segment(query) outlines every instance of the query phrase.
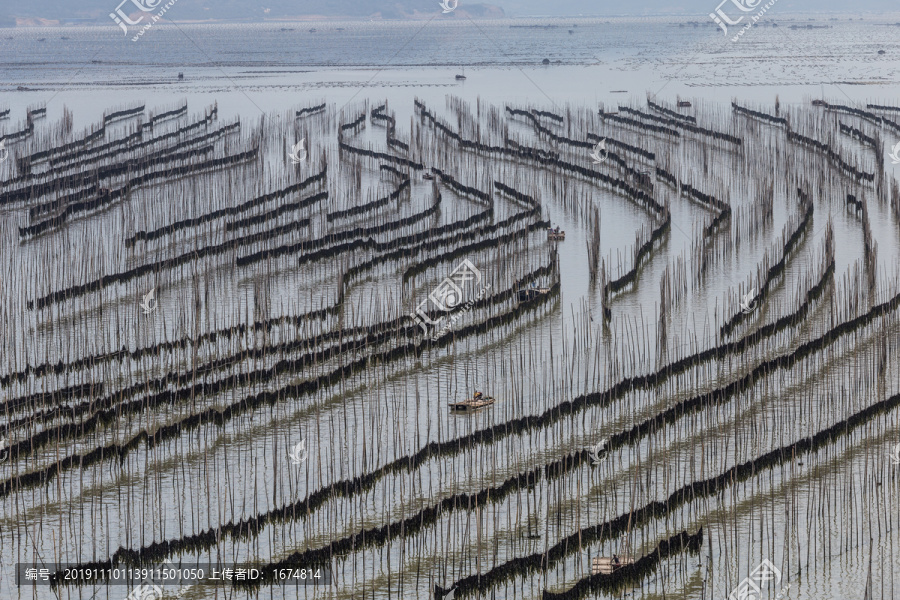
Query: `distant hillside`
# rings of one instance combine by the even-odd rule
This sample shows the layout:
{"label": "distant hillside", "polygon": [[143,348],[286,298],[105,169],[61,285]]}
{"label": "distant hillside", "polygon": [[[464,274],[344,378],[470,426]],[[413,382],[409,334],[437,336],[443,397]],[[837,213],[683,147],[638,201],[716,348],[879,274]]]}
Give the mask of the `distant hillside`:
{"label": "distant hillside", "polygon": [[[420,18],[440,13],[439,0],[294,0],[178,0],[167,14],[177,20],[253,20],[292,18],[372,18],[395,19]],[[632,0],[626,3],[600,0],[566,0],[562,2],[543,0],[493,0],[489,3],[460,0],[458,9],[439,18],[496,18],[506,16],[545,16],[690,15],[705,19],[717,4],[717,0]],[[0,10],[0,24],[11,25],[11,17],[38,23],[40,19],[69,21],[86,20],[105,21],[121,0],[41,0],[37,2],[10,2]],[[849,3],[844,0],[778,0],[770,10],[775,14],[781,13],[808,14],[810,18],[830,12],[856,13],[898,11],[900,7],[895,0],[867,0]],[[164,4],[166,0],[126,0],[122,10],[132,15],[138,11],[132,1]]]}
{"label": "distant hillside", "polygon": [[[312,18],[362,18],[407,19],[439,14],[441,18],[503,18],[505,14],[502,8],[494,4],[461,0],[457,9],[446,15],[442,15],[438,0],[372,0],[364,2],[357,0],[306,0],[299,2],[292,0],[178,0],[167,12],[167,16],[177,20],[243,20],[260,21],[266,19],[293,18],[303,17]],[[0,23],[5,13],[21,21],[26,19],[75,20],[107,20],[109,14],[115,10],[121,0],[80,0],[76,3],[65,0],[42,0],[36,3],[21,3],[0,12]],[[127,0],[121,7],[126,14],[139,14],[139,9],[131,0]],[[137,0],[148,5],[163,7],[167,0]]]}

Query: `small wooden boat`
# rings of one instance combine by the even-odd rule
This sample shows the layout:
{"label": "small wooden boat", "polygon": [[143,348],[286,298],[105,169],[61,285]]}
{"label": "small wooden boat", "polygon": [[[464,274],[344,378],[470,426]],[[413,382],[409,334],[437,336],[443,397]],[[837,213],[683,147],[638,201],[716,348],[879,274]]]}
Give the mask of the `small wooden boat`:
{"label": "small wooden boat", "polygon": [[425,173],[424,175],[423,173],[423,179],[428,180],[432,180],[434,179],[434,175],[429,173]]}
{"label": "small wooden boat", "polygon": [[554,240],[565,240],[566,235],[564,231],[560,230],[557,226],[557,228],[548,228],[548,239]]}
{"label": "small wooden boat", "polygon": [[473,412],[481,409],[494,403],[495,399],[489,396],[483,396],[480,392],[476,392],[474,396],[459,402],[453,402],[449,403],[450,410],[456,412]]}
{"label": "small wooden boat", "polygon": [[457,74],[455,77],[456,80],[466,80],[466,76],[462,74]]}
{"label": "small wooden boat", "polygon": [[532,300],[537,297],[545,294],[549,293],[550,289],[548,288],[540,288],[535,287],[531,288],[520,289],[518,292],[518,298],[520,302],[524,302]]}
{"label": "small wooden boat", "polygon": [[634,558],[629,556],[623,556],[621,557],[594,557],[592,560],[592,575],[601,574],[610,575],[616,570],[624,566],[634,564]]}
{"label": "small wooden boat", "polygon": [[678,101],[677,106],[680,108],[688,108],[692,106],[691,102],[687,101]]}

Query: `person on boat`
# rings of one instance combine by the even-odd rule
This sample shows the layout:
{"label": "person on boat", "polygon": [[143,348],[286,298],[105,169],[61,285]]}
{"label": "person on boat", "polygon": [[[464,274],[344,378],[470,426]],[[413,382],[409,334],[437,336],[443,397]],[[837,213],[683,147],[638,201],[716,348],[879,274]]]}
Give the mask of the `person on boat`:
{"label": "person on boat", "polygon": [[618,566],[620,563],[619,557],[615,554],[613,554],[612,559],[612,564],[616,566]]}
{"label": "person on boat", "polygon": [[474,395],[474,399],[476,400],[480,400],[482,398],[482,394],[480,391],[476,391]]}

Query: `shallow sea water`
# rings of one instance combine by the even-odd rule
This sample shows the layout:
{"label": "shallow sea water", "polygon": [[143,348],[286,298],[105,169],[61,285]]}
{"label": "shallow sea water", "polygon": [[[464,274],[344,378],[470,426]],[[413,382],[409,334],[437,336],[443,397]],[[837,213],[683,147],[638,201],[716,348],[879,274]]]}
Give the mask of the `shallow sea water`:
{"label": "shallow sea water", "polygon": [[[115,27],[0,30],[0,109],[12,109],[0,132],[20,127],[26,108],[46,102],[48,115],[37,127],[53,126],[69,108],[76,133],[100,121],[107,108],[146,102],[148,109],[175,106],[186,99],[191,116],[216,102],[221,123],[239,117],[249,130],[266,113],[282,114],[321,102],[347,108],[346,121],[368,100],[369,108],[385,100],[397,115],[399,137],[408,138],[415,97],[452,124],[446,96],[498,106],[533,106],[557,112],[626,103],[643,108],[648,94],[670,105],[684,97],[728,122],[731,102],[770,106],[777,96],[785,111],[821,97],[837,103],[895,103],[900,94],[895,19],[816,21],[832,29],[790,30],[807,16],[773,16],[779,27],[757,26],[733,44],[717,30],[666,19],[384,23],[329,22],[252,25],[156,25],[134,43]],[[576,342],[602,308],[585,275],[587,230],[578,210],[558,202],[552,185],[542,184],[548,218],[571,233],[560,247],[561,299],[550,312],[484,349],[473,342],[376,381],[361,376],[318,398],[314,406],[279,406],[275,415],[191,433],[183,441],[130,456],[124,473],[104,475],[102,466],[82,483],[74,471],[57,484],[2,499],[0,598],[32,598],[12,582],[10,565],[68,544],[80,560],[104,559],[121,545],[130,546],[226,523],[235,509],[244,517],[301,498],[334,477],[351,477],[438,439],[446,440],[527,414],[535,414],[623,375],[602,372],[595,356],[636,356],[643,373],[660,364],[654,347],[660,279],[671,257],[690,257],[700,211],[660,184],[656,187],[672,206],[673,228],[663,248],[642,269],[643,284],[616,297],[611,334],[590,325],[591,346],[582,356]],[[666,491],[705,476],[695,459],[712,453],[722,468],[815,431],[817,411],[854,410],[877,393],[897,393],[898,369],[892,360],[884,390],[852,368],[855,353],[867,354],[875,336],[865,336],[861,348],[831,357],[844,387],[832,406],[811,401],[831,392],[828,373],[813,381],[774,376],[758,389],[739,395],[728,409],[686,419],[709,438],[690,440],[679,426],[657,434],[646,444],[613,455],[601,472],[568,474],[480,511],[459,511],[440,523],[441,541],[426,531],[405,548],[393,547],[343,562],[335,589],[302,592],[309,598],[425,598],[432,582],[443,584],[489,568],[500,558],[538,552],[577,529],[658,498],[655,477],[664,477]],[[840,542],[819,543],[829,532],[804,530],[805,523],[825,521],[844,532],[839,515],[815,515],[820,496],[829,494],[828,505],[853,500],[851,483],[870,486],[868,464],[897,490],[897,474],[884,464],[884,449],[900,432],[895,416],[808,460],[806,471],[796,464],[709,499],[696,500],[673,514],[666,531],[696,530],[695,511],[704,512],[716,550],[664,562],[629,598],[723,598],[762,557],[788,561],[792,585],[786,597],[796,600],[862,598],[868,573],[866,536],[857,522]],[[592,444],[595,431],[620,431],[728,373],[696,373],[667,397],[638,391],[611,409],[589,408],[581,425],[569,421],[473,451],[475,463],[486,465],[484,473],[466,473],[472,455],[431,461],[414,477],[396,473],[381,481],[362,506],[338,500],[309,522],[269,525],[253,543],[224,542],[222,551],[238,560],[277,560],[299,549],[403,517],[441,493],[473,492]],[[725,311],[796,209],[790,182],[783,179],[775,193],[774,221],[759,238],[713,267],[700,291],[681,302],[671,328],[685,346],[712,344]],[[828,214],[834,221],[837,248],[835,280],[844,284],[862,255],[859,223],[845,210],[838,184],[817,200],[816,220],[779,293],[778,306],[792,306],[792,291],[816,263]],[[592,201],[602,208],[602,254],[614,270],[627,267],[636,229],[646,225],[646,212],[603,191]],[[543,589],[563,590],[590,566],[581,552],[544,573],[500,585],[485,598],[540,598]],[[136,513],[152,516],[186,501],[182,493],[202,476],[224,495],[189,511],[196,522],[127,523],[116,494],[133,494]],[[896,217],[887,206],[872,202],[869,210],[879,247],[879,284],[892,290],[900,257]],[[516,400],[467,420],[449,416],[438,407],[484,381]],[[252,456],[281,454],[298,430],[315,433],[320,469],[306,477]],[[20,363],[27,352],[8,335],[24,317],[41,333],[39,353],[55,360],[54,332],[41,328],[41,317],[24,315],[24,294],[6,293],[2,305],[7,345]],[[15,227],[25,221],[21,210],[2,211],[5,289],[21,290],[17,252],[45,252],[38,244],[19,245]],[[900,571],[897,522],[881,540],[873,569],[878,599]],[[296,287],[324,290],[331,282],[313,282],[316,273],[287,268],[271,295],[298,309]],[[680,180],[695,176],[714,189],[717,168],[733,169],[742,159],[728,158],[706,175],[683,148],[671,148],[665,164],[678,165]],[[63,532],[73,506],[87,506],[104,503],[122,521],[95,525],[88,514],[79,518],[80,532]],[[388,304],[406,293],[399,281],[363,284],[353,292],[359,302],[376,297]],[[250,275],[218,273],[242,308],[253,292]],[[108,225],[102,216],[77,223],[72,239],[87,244]],[[126,589],[66,589],[61,598],[122,598]],[[522,540],[520,514],[534,512],[539,520],[541,540]],[[757,147],[764,168],[780,169],[774,143]],[[236,466],[228,477],[207,468],[205,460],[226,456]],[[749,183],[724,191],[735,208],[749,202]],[[348,435],[339,424],[347,409],[367,426]],[[815,338],[831,325],[819,312],[803,335]],[[372,127],[354,140],[375,146],[383,142],[383,130]],[[48,533],[33,541],[25,532],[27,521],[45,521]],[[155,198],[148,193],[131,201],[136,220],[151,218],[139,205]],[[848,152],[869,170],[878,167],[848,141]],[[532,174],[523,166],[505,173],[525,186]],[[538,144],[529,126],[514,122],[509,130]],[[142,330],[125,334],[134,344],[160,333]],[[803,570],[810,553],[829,568]],[[648,527],[636,541],[655,540],[659,531]],[[291,593],[268,589],[262,597],[291,598]],[[380,453],[362,458],[372,436]],[[646,347],[627,348],[630,335],[646,341]],[[900,500],[894,493],[886,509],[896,516]],[[608,541],[591,551],[609,554],[615,545]],[[186,598],[221,597],[195,589]],[[777,430],[774,419],[787,415],[789,427]],[[423,184],[413,192],[421,202],[429,188]],[[0,166],[4,180],[13,169],[10,161]],[[79,258],[59,256],[60,265],[75,264]],[[813,373],[822,366],[813,360],[802,368]],[[188,302],[191,290],[172,286]],[[380,185],[371,173],[363,188]],[[896,337],[896,318],[884,330]],[[171,336],[177,323],[159,326]],[[114,317],[90,313],[97,323]],[[410,398],[395,406],[387,398]],[[746,368],[736,358],[730,369]],[[465,82],[453,79],[465,68]]]}

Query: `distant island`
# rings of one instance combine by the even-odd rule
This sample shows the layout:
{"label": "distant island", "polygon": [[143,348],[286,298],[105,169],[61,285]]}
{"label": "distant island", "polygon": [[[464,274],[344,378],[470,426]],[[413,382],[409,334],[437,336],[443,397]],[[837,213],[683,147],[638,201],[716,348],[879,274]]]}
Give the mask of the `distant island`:
{"label": "distant island", "polygon": [[[371,2],[361,2],[357,0],[311,0],[301,3],[282,0],[259,0],[240,2],[229,0],[213,3],[203,0],[177,0],[167,12],[167,17],[180,22],[255,22],[278,21],[314,21],[339,19],[396,20],[418,20],[435,18],[441,20],[494,19],[506,17],[505,9],[494,4],[461,2],[451,11],[444,13],[438,0],[375,0]],[[110,19],[109,15],[117,9],[135,20],[142,14],[141,5],[151,8],[150,14],[167,4],[167,0],[87,0],[75,3],[57,0],[45,0],[40,3],[22,3],[0,13],[0,27],[38,27],[45,26],[107,24]]]}

